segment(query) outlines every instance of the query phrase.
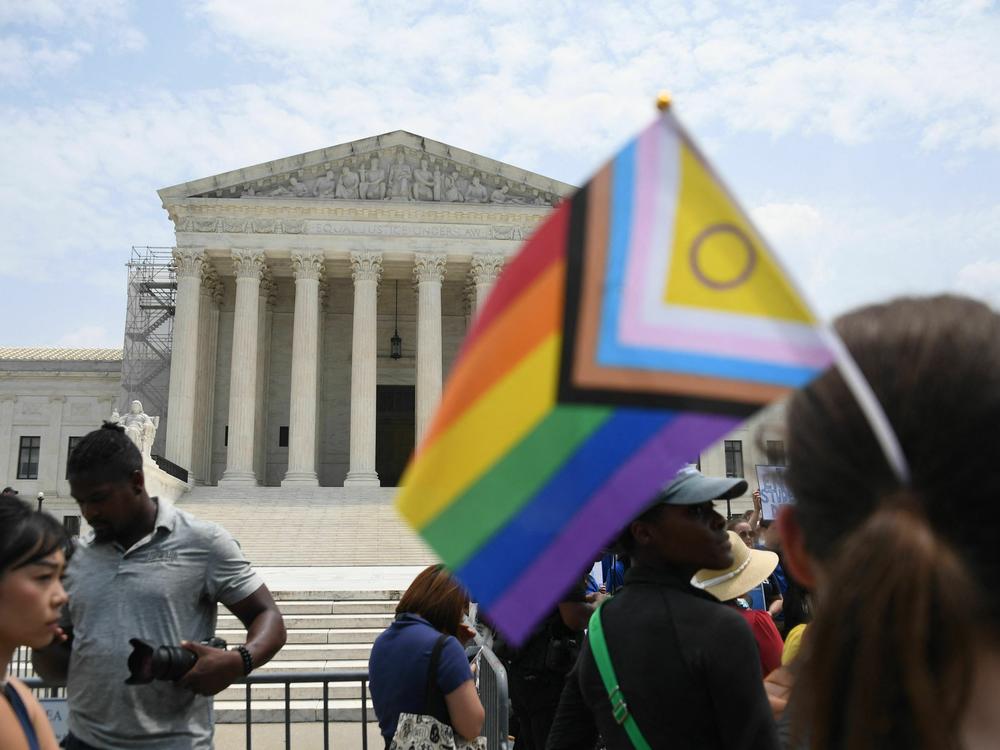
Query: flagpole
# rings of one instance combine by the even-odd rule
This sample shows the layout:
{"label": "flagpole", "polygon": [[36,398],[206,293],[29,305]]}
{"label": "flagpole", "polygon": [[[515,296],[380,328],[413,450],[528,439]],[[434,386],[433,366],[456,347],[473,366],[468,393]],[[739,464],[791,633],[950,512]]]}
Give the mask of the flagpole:
{"label": "flagpole", "polygon": [[[847,386],[867,420],[888,464],[902,486],[908,486],[912,479],[910,468],[897,436],[882,406],[850,352],[830,324],[821,324],[822,336],[834,354],[834,363],[840,372]],[[734,204],[743,214],[745,220],[753,227],[753,222],[741,209],[721,179],[699,153],[693,142],[676,118],[672,118],[679,131],[730,197]],[[656,97],[656,109],[664,115],[671,109],[672,98],[668,91],[661,91]],[[787,281],[802,299],[806,299],[801,293],[794,279],[776,256],[775,258]]]}

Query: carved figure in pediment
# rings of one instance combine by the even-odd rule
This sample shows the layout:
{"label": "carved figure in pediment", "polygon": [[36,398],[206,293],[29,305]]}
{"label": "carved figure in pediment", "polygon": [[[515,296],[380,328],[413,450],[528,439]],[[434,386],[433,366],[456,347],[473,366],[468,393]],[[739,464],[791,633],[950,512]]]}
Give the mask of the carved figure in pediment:
{"label": "carved figure in pediment", "polygon": [[333,197],[336,191],[337,181],[332,170],[328,170],[325,175],[317,179],[313,189],[313,195],[317,197]]}
{"label": "carved figure in pediment", "polygon": [[344,165],[341,170],[341,174],[338,180],[335,195],[339,199],[352,199],[356,200],[360,198],[359,188],[360,180],[359,175],[351,170],[348,165]]}
{"label": "carved figure in pediment", "polygon": [[512,201],[508,195],[509,191],[509,185],[506,184],[492,191],[490,195],[490,202],[502,204],[512,202]]}
{"label": "carved figure in pediment", "polygon": [[457,180],[458,174],[454,172],[443,177],[443,187],[444,193],[443,200],[449,202],[464,202],[464,195],[459,189]]}
{"label": "carved figure in pediment", "polygon": [[250,197],[255,197],[255,189],[251,186],[246,186],[242,192],[240,198]]}
{"label": "carved figure in pediment", "polygon": [[396,161],[390,166],[388,178],[389,182],[389,197],[410,200],[411,196],[411,185],[413,181],[413,170],[411,166],[406,163],[403,151],[399,150],[396,154]]}
{"label": "carved figure in pediment", "polygon": [[434,175],[427,167],[427,159],[421,159],[419,167],[413,171],[413,186],[412,193],[414,200],[423,201],[429,201],[436,200],[434,189]]}
{"label": "carved figure in pediment", "polygon": [[432,190],[432,197],[434,201],[441,201],[443,196],[443,189],[442,174],[439,166],[435,166],[432,178],[433,185]]}
{"label": "carved figure in pediment", "polygon": [[546,203],[544,198],[537,189],[533,189],[530,196],[529,201],[530,205],[545,205]]}
{"label": "carved figure in pediment", "polygon": [[295,176],[290,178],[290,183],[289,187],[280,186],[271,191],[268,195],[276,197],[285,196],[305,197],[309,194],[307,186],[299,182]]}
{"label": "carved figure in pediment", "polygon": [[470,184],[465,194],[465,202],[485,203],[487,200],[487,188],[481,184],[479,175],[474,175]]}
{"label": "carved figure in pediment", "polygon": [[380,165],[378,157],[372,156],[369,168],[365,169],[362,165],[360,177],[360,193],[362,199],[377,200],[381,200],[385,198],[386,188],[386,172]]}

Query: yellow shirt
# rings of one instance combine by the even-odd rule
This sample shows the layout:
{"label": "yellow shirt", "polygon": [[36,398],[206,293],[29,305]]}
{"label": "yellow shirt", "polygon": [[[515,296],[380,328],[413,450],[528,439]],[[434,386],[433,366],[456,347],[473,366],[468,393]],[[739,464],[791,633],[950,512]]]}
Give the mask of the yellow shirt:
{"label": "yellow shirt", "polygon": [[787,635],[785,639],[785,643],[782,654],[781,663],[784,666],[789,664],[796,658],[801,646],[801,640],[807,626],[806,624],[800,624],[792,629]]}

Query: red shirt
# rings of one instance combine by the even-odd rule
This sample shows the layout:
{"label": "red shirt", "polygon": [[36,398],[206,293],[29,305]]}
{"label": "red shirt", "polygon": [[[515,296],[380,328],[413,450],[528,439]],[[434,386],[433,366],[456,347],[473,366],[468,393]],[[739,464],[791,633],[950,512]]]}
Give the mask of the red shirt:
{"label": "red shirt", "polygon": [[750,627],[758,647],[761,664],[762,673],[765,677],[772,671],[780,666],[783,647],[783,642],[770,614],[766,611],[738,608],[739,612],[744,618]]}

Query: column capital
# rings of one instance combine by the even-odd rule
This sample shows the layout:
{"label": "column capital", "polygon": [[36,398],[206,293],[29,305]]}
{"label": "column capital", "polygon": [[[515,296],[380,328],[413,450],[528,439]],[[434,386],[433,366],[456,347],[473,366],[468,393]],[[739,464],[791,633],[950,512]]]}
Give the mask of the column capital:
{"label": "column capital", "polygon": [[258,291],[260,298],[264,301],[266,305],[273,307],[277,297],[277,284],[274,280],[269,270],[265,267],[264,271],[261,277],[260,286]]}
{"label": "column capital", "polygon": [[291,256],[294,278],[297,280],[302,279],[317,280],[321,280],[325,272],[325,257],[323,253],[319,252],[304,252],[293,251]]}
{"label": "column capital", "polygon": [[216,269],[211,263],[206,260],[202,265],[201,280],[201,293],[203,297],[217,305],[221,305],[223,294],[223,286]]}
{"label": "column capital", "polygon": [[473,254],[470,269],[470,275],[474,284],[480,284],[485,283],[492,284],[496,279],[504,266],[505,256],[501,254]]}
{"label": "column capital", "polygon": [[416,255],[414,261],[414,278],[417,283],[433,281],[441,282],[444,276],[447,256],[443,254],[425,254],[421,253]]}
{"label": "column capital", "polygon": [[325,278],[321,278],[319,284],[318,295],[320,308],[326,308],[328,302],[329,292],[329,286],[328,282]]}
{"label": "column capital", "polygon": [[177,278],[200,278],[205,258],[204,248],[196,246],[179,246],[172,249],[173,264]]}
{"label": "column capital", "polygon": [[383,268],[382,263],[383,258],[382,253],[366,251],[351,252],[352,277],[355,282],[362,281],[375,281],[377,285],[381,281]]}
{"label": "column capital", "polygon": [[264,252],[257,250],[242,250],[234,249],[231,254],[234,265],[235,274],[236,278],[262,279],[266,267]]}

